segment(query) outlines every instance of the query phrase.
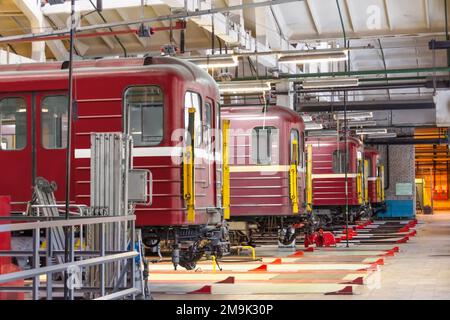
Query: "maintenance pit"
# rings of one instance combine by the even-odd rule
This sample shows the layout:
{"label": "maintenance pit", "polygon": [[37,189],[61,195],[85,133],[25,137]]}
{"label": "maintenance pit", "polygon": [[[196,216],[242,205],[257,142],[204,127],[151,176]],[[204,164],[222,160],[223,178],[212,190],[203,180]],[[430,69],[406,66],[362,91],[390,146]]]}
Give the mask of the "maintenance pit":
{"label": "maintenance pit", "polygon": [[[445,235],[442,231],[450,225],[450,219],[446,214],[431,216],[419,216],[417,224],[415,220],[403,221],[376,221],[361,227],[353,226],[354,232],[348,248],[342,230],[334,232],[338,238],[343,240],[334,247],[310,247],[305,249],[302,245],[291,251],[279,250],[276,245],[263,245],[256,248],[256,259],[252,260],[252,251],[244,249],[240,255],[226,256],[220,262],[220,268],[214,265],[211,260],[199,262],[196,269],[190,271],[174,270],[170,260],[149,265],[150,289],[155,299],[234,300],[244,299],[259,300],[290,299],[295,300],[314,299],[445,299],[450,293],[448,286],[449,272],[446,266],[449,262],[450,258],[439,245]],[[407,266],[414,266],[413,271],[407,273],[403,272]]]}

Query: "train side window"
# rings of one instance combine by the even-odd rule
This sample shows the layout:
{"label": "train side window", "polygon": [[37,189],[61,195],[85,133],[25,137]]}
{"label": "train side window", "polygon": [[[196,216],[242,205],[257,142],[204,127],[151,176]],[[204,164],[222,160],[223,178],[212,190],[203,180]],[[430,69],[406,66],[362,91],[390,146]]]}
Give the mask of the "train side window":
{"label": "train side window", "polygon": [[68,98],[67,96],[60,95],[56,96],[48,96],[43,99],[41,103],[41,138],[42,146],[46,149],[64,149],[67,145],[67,132],[68,118],[67,114]]}
{"label": "train side window", "polygon": [[[334,173],[341,173],[339,174],[345,173],[345,160],[346,156],[344,150],[335,150],[333,153],[333,169]],[[348,152],[347,157],[347,164],[349,164],[349,159],[350,155]],[[351,170],[350,169],[349,165],[347,165],[347,171]]]}
{"label": "train side window", "polygon": [[5,98],[0,101],[0,150],[21,150],[25,148],[27,143],[27,108],[25,100],[22,98]]}
{"label": "train side window", "polygon": [[372,160],[373,159],[369,158],[365,160],[367,160],[368,169],[368,173],[369,177],[373,177],[375,173],[374,174],[372,164]]}
{"label": "train side window", "polygon": [[188,91],[185,95],[185,128],[188,129],[189,115],[188,111],[190,107],[195,109],[194,121],[195,143],[196,147],[200,146],[202,141],[202,110],[202,106],[200,94]]}
{"label": "train side window", "polygon": [[164,125],[164,111],[163,92],[161,88],[157,86],[139,86],[128,88],[125,93],[125,104],[129,110],[129,131],[133,138],[134,146],[155,146],[161,143],[163,139]]}
{"label": "train side window", "polygon": [[276,133],[277,129],[274,127],[255,127],[252,131],[252,162],[258,165],[266,165],[271,164],[272,160],[272,143],[273,137]]}

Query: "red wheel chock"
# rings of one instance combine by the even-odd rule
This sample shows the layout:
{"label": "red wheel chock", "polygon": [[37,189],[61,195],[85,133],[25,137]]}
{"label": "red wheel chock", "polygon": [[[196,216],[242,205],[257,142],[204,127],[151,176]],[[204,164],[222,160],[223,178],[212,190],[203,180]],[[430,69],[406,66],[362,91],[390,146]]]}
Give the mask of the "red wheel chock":
{"label": "red wheel chock", "polygon": [[212,289],[211,285],[206,285],[201,288],[200,289],[189,292],[186,294],[212,294]]}
{"label": "red wheel chock", "polygon": [[215,283],[222,284],[234,284],[235,282],[235,278],[234,276],[230,276],[225,279],[217,282]]}
{"label": "red wheel chock", "polygon": [[353,287],[351,286],[347,286],[342,289],[334,292],[330,292],[324,294],[326,295],[353,295]]}
{"label": "red wheel chock", "polygon": [[266,264],[262,264],[262,265],[254,269],[249,270],[249,271],[254,272],[267,272],[268,270],[267,266]]}

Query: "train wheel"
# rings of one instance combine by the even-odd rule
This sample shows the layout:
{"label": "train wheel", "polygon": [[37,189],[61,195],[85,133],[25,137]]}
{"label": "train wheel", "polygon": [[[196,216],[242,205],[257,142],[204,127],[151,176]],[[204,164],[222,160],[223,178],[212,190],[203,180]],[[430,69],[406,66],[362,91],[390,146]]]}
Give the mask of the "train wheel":
{"label": "train wheel", "polygon": [[183,267],[188,270],[192,270],[195,269],[197,261],[202,257],[203,253],[203,251],[199,249],[197,243],[194,243],[193,245],[186,249],[180,251],[179,265]]}
{"label": "train wheel", "polygon": [[282,228],[279,232],[278,237],[278,241],[281,243],[286,246],[291,244],[295,241],[296,237],[296,233],[294,228],[290,227],[286,227],[288,228]]}

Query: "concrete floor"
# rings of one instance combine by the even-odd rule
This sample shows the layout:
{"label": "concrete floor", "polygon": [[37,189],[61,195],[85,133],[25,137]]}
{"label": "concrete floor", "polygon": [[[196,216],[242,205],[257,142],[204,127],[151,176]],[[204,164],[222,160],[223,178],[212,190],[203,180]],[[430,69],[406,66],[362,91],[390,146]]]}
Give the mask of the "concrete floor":
{"label": "concrete floor", "polygon": [[153,295],[155,300],[164,299],[200,299],[215,299],[219,300],[236,299],[270,299],[342,299],[346,300],[389,299],[400,299],[404,300],[417,299],[443,299],[450,300],[450,212],[437,212],[432,216],[418,215],[419,223],[415,229],[419,232],[407,243],[401,245],[400,253],[386,259],[385,264],[377,275],[377,284],[360,292],[356,295],[348,296],[329,296],[314,294],[274,295],[177,295],[157,294]]}

